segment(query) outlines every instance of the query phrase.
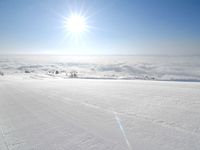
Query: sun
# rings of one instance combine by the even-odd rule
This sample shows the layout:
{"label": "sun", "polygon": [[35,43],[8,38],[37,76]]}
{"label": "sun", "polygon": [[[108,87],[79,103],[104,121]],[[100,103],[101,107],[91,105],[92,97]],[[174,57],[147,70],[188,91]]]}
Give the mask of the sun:
{"label": "sun", "polygon": [[80,15],[74,14],[70,15],[67,19],[66,17],[65,23],[65,27],[69,33],[70,32],[72,34],[80,34],[85,32],[86,30],[87,32],[87,21],[85,17]]}
{"label": "sun", "polygon": [[64,38],[77,42],[83,41],[87,39],[88,39],[88,35],[92,33],[92,31],[94,28],[91,23],[91,15],[87,14],[86,12],[78,11],[69,11],[68,14],[68,16],[62,16],[62,28],[64,31]]}

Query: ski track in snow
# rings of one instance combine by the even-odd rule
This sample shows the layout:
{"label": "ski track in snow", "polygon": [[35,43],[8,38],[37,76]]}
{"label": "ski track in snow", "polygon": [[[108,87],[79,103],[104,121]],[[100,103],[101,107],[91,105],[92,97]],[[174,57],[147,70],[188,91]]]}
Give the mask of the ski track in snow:
{"label": "ski track in snow", "polygon": [[200,143],[200,103],[199,99],[200,95],[200,84],[198,83],[147,81],[98,80],[64,79],[46,79],[42,80],[30,79],[24,79],[0,78],[0,93],[0,150],[56,150],[68,149],[73,150],[146,150],[198,150]]}

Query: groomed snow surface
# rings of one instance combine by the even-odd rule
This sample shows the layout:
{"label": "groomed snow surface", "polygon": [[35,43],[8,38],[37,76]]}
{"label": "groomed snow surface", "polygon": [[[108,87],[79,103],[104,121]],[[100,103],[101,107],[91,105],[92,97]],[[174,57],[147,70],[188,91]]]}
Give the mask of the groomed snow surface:
{"label": "groomed snow surface", "polygon": [[200,150],[200,83],[196,82],[149,81],[131,80],[118,80],[62,79],[46,79],[40,80],[28,78],[24,79],[20,79],[12,77],[0,76],[0,150]]}

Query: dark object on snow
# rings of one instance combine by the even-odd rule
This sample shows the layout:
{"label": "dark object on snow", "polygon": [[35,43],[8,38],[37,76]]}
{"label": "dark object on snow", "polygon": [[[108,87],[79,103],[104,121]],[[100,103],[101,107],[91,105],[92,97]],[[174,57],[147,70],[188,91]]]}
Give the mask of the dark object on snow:
{"label": "dark object on snow", "polygon": [[30,73],[30,71],[26,70],[25,69],[25,73]]}
{"label": "dark object on snow", "polygon": [[68,77],[73,78],[77,78],[78,77],[77,74],[79,72],[73,71],[71,71],[70,74],[70,76]]}
{"label": "dark object on snow", "polygon": [[56,69],[55,74],[59,74],[59,70],[58,72]]}
{"label": "dark object on snow", "polygon": [[0,76],[4,76],[4,73],[0,71]]}

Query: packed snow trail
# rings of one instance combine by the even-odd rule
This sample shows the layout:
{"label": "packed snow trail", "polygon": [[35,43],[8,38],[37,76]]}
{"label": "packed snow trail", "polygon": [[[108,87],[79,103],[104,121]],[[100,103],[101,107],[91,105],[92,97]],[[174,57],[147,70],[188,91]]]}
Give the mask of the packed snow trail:
{"label": "packed snow trail", "polygon": [[173,150],[199,150],[200,140],[200,83],[144,81],[85,80],[77,79],[46,79],[42,80],[28,79],[23,79],[3,77],[0,80],[0,150],[60,150],[64,149],[83,150]]}
{"label": "packed snow trail", "polygon": [[123,136],[128,147],[128,149],[131,149],[131,146],[128,139],[123,126],[121,121],[116,112],[114,112],[115,116],[115,118],[123,135]]}

